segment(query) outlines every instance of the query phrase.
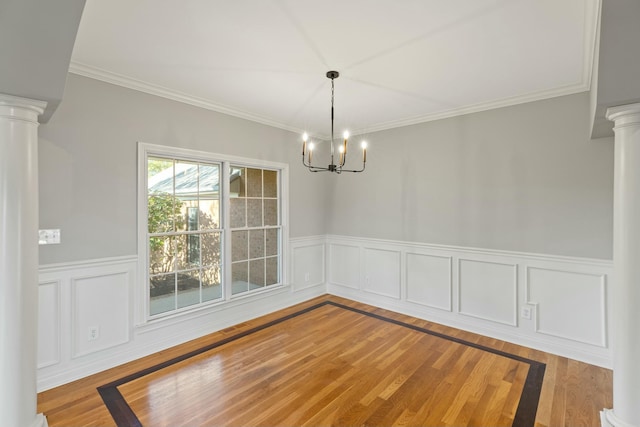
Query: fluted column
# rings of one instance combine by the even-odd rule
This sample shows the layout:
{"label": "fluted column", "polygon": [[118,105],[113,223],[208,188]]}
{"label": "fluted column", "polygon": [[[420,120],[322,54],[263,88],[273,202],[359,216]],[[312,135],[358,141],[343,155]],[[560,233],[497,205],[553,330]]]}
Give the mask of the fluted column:
{"label": "fluted column", "polygon": [[37,161],[38,127],[38,118],[47,103],[0,94],[0,425],[10,427],[41,427],[47,425],[45,417],[37,412],[37,394],[36,383],[37,365],[38,263],[38,165]]}
{"label": "fluted column", "polygon": [[631,426],[640,426],[640,103],[614,107],[607,110],[607,119],[614,121],[615,144],[614,191],[614,211],[613,254],[614,258],[612,315],[613,385],[613,409],[603,411],[602,423],[606,426],[624,427]]}

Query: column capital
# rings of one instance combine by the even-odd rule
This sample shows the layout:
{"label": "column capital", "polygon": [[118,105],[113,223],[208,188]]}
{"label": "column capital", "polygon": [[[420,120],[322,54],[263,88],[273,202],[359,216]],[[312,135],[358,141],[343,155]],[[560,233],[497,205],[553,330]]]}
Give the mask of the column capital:
{"label": "column capital", "polygon": [[616,127],[621,126],[634,125],[640,125],[640,103],[630,104],[617,106],[608,108],[605,115],[607,119],[614,122]]}
{"label": "column capital", "polygon": [[0,93],[0,117],[18,119],[37,122],[37,117],[43,113],[47,105],[47,102]]}

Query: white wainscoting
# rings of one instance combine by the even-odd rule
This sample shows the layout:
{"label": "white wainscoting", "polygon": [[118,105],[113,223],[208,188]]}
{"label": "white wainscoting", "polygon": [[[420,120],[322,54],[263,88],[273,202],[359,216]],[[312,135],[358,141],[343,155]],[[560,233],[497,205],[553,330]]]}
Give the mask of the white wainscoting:
{"label": "white wainscoting", "polygon": [[[326,293],[325,272],[325,236],[315,236],[289,240],[289,267],[291,282],[273,290],[237,298],[223,304],[216,304],[186,315],[171,317],[138,325],[134,321],[137,308],[134,297],[138,287],[144,286],[137,277],[137,256],[132,256],[41,266],[39,276],[38,391],[42,391],[98,372],[245,321],[273,312]],[[98,336],[90,340],[90,332],[97,328]]]}
{"label": "white wainscoting", "polygon": [[458,312],[465,315],[511,326],[517,326],[517,265],[462,258],[458,258]]}
{"label": "white wainscoting", "polygon": [[439,256],[416,252],[406,252],[406,267],[405,272],[407,293],[406,300],[408,302],[448,311],[452,310],[452,256]]}
{"label": "white wainscoting", "polygon": [[[38,387],[39,391],[82,377],[84,373],[92,373],[114,366],[100,363],[101,355],[123,349],[129,341],[132,333],[131,314],[131,297],[136,278],[137,261],[135,257],[114,257],[114,258],[41,266],[39,273],[39,320],[38,343]],[[95,328],[97,333],[95,339],[90,339],[89,331]]]}
{"label": "white wainscoting", "polygon": [[[610,261],[415,243],[330,235],[327,239],[328,279],[327,289],[329,293],[436,322],[605,367],[611,367],[611,351],[609,343],[610,279],[613,267]],[[520,316],[523,307],[530,309],[530,319]]]}
{"label": "white wainscoting", "polygon": [[[45,390],[121,364],[233,325],[321,295],[326,292],[447,325],[516,343],[605,367],[611,367],[609,307],[611,288],[612,261],[608,261],[348,237],[331,235],[289,239],[289,283],[280,288],[209,307],[189,316],[179,316],[141,325],[135,325],[135,290],[141,285],[137,277],[137,256],[41,266],[39,292],[38,391]],[[531,308],[531,320],[520,316],[522,307]],[[89,341],[90,329],[98,326],[98,339]]]}
{"label": "white wainscoting", "polygon": [[[535,267],[529,267],[527,271],[527,303],[536,307],[534,312],[536,332],[561,338],[574,340],[581,343],[603,347],[607,347],[607,312],[606,308],[607,294],[607,278],[605,274],[594,273],[574,272]],[[564,319],[561,323],[554,319]]]}
{"label": "white wainscoting", "polygon": [[291,242],[291,271],[292,285],[296,291],[320,285],[324,287],[326,281],[325,276],[326,265],[325,258],[325,239],[323,238],[299,239]]}
{"label": "white wainscoting", "polygon": [[400,288],[401,278],[400,252],[395,250],[389,250],[373,248],[364,248],[364,265],[363,290],[367,292],[389,297],[396,299],[400,299],[401,286]]}
{"label": "white wainscoting", "polygon": [[[72,341],[72,357],[75,358],[123,344],[130,340],[130,315],[131,311],[130,302],[130,290],[135,283],[132,271],[125,270],[108,273],[103,270],[97,275],[92,275],[84,277],[73,277],[70,281],[72,308],[71,315]],[[95,334],[94,340],[90,335]]]}
{"label": "white wainscoting", "polygon": [[58,280],[39,282],[38,319],[38,352],[37,357],[38,365],[38,369],[43,368],[47,366],[54,365],[60,362],[60,323],[61,319],[60,300],[60,281]]}
{"label": "white wainscoting", "polygon": [[[330,247],[329,255],[330,261],[328,265],[332,266],[328,270],[328,275],[330,278],[330,283],[334,283],[344,287],[355,289],[360,289],[360,247],[355,245],[333,243]],[[358,265],[357,269],[353,269],[353,265]]]}

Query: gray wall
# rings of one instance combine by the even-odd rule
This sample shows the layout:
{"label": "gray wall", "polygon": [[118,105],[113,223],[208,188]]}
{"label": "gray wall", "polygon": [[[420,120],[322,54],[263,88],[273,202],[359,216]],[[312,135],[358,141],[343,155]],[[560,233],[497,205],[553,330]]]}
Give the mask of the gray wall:
{"label": "gray wall", "polygon": [[366,173],[340,176],[308,173],[299,163],[300,135],[71,74],[63,102],[50,122],[40,127],[40,228],[61,228],[63,244],[40,247],[40,264],[136,254],[136,157],[138,141],[290,163],[290,237],[333,234],[538,253],[612,259],[613,138],[589,139],[589,95],[584,93],[374,133],[366,136],[370,143]]}
{"label": "gray wall", "polygon": [[613,138],[589,140],[589,94],[583,93],[374,133],[366,136],[370,143],[367,172],[362,175],[334,177],[331,193],[328,233],[366,237],[560,255],[612,259]]}
{"label": "gray wall", "polygon": [[61,228],[62,244],[40,247],[40,264],[46,264],[118,256],[135,255],[137,251],[136,201],[137,171],[137,142],[176,146],[291,164],[290,171],[290,237],[325,234],[324,214],[327,182],[322,176],[308,173],[299,163],[301,140],[297,134],[75,75],[70,73],[63,101],[49,123],[40,126],[39,135],[40,228]]}
{"label": "gray wall", "polygon": [[62,99],[67,73],[76,36],[84,6],[86,0],[59,0],[52,2],[43,2],[39,0],[5,0],[0,3],[0,50],[2,57],[0,64],[0,93],[48,102],[44,114],[38,119],[42,122],[48,121]]}

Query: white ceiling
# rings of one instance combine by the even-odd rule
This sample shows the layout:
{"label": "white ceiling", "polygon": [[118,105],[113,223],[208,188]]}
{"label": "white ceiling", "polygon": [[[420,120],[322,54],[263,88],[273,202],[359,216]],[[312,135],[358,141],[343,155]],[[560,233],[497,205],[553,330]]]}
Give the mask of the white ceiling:
{"label": "white ceiling", "polygon": [[70,71],[289,130],[302,131],[324,138],[330,133],[330,80],[324,76],[328,70],[338,70],[341,75],[335,82],[336,135],[347,127],[353,133],[364,133],[481,110],[589,90],[599,0],[198,0],[87,0],[72,58]]}

